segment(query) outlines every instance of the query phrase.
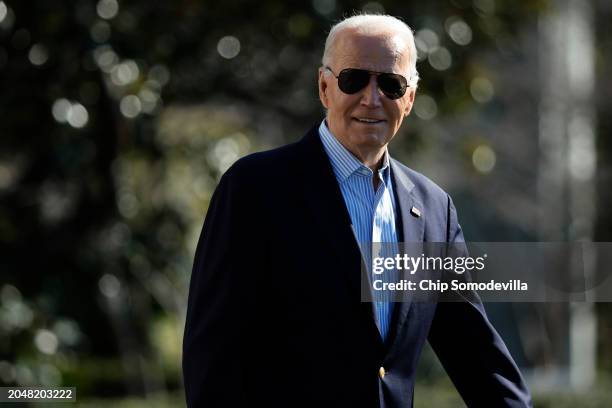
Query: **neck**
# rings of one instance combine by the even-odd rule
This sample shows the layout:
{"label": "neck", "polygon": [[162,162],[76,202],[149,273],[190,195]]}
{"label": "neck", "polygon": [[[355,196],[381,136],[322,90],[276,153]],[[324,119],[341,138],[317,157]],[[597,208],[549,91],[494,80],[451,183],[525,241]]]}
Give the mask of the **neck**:
{"label": "neck", "polygon": [[350,153],[366,166],[375,172],[381,168],[383,164],[383,159],[387,148],[387,144],[380,146],[366,146],[362,147],[347,143],[346,141],[336,136],[331,129],[328,118],[326,121],[326,125],[327,127],[338,142],[344,146]]}
{"label": "neck", "polygon": [[381,168],[383,164],[383,160],[386,149],[386,146],[379,149],[373,150],[369,150],[359,149],[349,146],[345,146],[352,154],[366,166],[375,172]]}

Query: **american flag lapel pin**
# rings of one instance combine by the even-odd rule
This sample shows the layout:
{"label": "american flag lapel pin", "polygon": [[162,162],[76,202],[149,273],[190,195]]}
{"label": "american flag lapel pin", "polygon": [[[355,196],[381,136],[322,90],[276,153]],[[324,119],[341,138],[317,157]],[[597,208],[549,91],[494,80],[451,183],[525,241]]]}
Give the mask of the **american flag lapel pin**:
{"label": "american flag lapel pin", "polygon": [[410,211],[410,212],[413,216],[417,217],[417,218],[421,216],[421,211],[417,208],[414,206],[413,205]]}

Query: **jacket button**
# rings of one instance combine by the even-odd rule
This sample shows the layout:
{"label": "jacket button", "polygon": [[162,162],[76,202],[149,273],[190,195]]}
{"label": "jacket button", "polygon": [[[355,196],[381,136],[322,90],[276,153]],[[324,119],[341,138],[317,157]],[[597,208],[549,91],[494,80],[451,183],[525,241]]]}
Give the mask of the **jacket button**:
{"label": "jacket button", "polygon": [[380,367],[379,370],[379,376],[382,380],[385,377],[386,373],[386,371],[384,367]]}

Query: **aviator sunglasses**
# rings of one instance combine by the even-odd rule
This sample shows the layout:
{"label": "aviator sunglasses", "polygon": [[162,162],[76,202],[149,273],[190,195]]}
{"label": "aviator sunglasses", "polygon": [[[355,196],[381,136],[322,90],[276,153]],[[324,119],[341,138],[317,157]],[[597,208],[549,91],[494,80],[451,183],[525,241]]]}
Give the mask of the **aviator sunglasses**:
{"label": "aviator sunglasses", "polygon": [[326,66],[325,69],[331,72],[332,75],[337,78],[340,90],[347,94],[355,94],[367,86],[371,75],[376,75],[378,88],[390,99],[399,99],[404,95],[408,86],[406,78],[402,75],[391,73],[385,73],[353,68],[342,69],[337,77],[330,67]]}

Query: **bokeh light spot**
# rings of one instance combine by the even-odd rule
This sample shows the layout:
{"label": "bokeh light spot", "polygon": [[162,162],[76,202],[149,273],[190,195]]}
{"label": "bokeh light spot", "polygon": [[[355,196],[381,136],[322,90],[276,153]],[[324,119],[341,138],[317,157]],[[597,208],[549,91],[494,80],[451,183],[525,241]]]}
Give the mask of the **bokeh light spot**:
{"label": "bokeh light spot", "polygon": [[4,306],[9,305],[17,302],[21,302],[22,296],[19,290],[13,285],[5,284],[0,291],[0,301]]}
{"label": "bokeh light spot", "polygon": [[483,173],[490,173],[495,166],[496,162],[496,155],[492,148],[487,145],[478,145],[474,150],[472,154],[472,161],[473,165],[478,172]]}
{"label": "bokeh light spot", "polygon": [[123,115],[128,118],[134,118],[140,114],[142,110],[142,104],[139,98],[135,95],[126,95],[121,99],[120,104],[120,110]]}
{"label": "bokeh light spot", "polygon": [[435,69],[439,71],[444,71],[450,68],[452,64],[452,57],[449,51],[444,47],[438,47],[431,50],[428,59],[430,65]]}
{"label": "bokeh light spot", "polygon": [[33,65],[40,66],[46,63],[48,59],[48,50],[44,45],[40,44],[34,44],[30,49],[28,56],[29,60]]}
{"label": "bokeh light spot", "polygon": [[68,110],[66,120],[72,127],[77,128],[83,128],[87,124],[89,119],[89,115],[87,109],[83,105],[79,103],[74,103],[76,104],[71,105],[70,109]]}
{"label": "bokeh light spot", "polygon": [[60,342],[69,346],[74,346],[80,341],[81,337],[81,333],[78,325],[75,321],[67,319],[60,319],[54,324],[53,329],[57,336]]}
{"label": "bokeh light spot", "polygon": [[111,274],[104,274],[100,279],[98,283],[99,289],[102,294],[108,298],[114,298],[118,296],[121,289],[121,284],[118,278]]}
{"label": "bokeh light spot", "polygon": [[223,36],[219,41],[217,45],[217,50],[220,55],[224,58],[229,59],[235,58],[240,52],[241,47],[240,42],[236,37],[232,36]]}
{"label": "bokeh light spot", "polygon": [[6,5],[3,1],[0,1],[0,23],[3,22],[6,17],[8,13],[8,9]]}
{"label": "bokeh light spot", "polygon": [[66,123],[68,115],[68,111],[69,111],[71,107],[71,102],[64,98],[62,98],[55,101],[52,106],[52,114],[55,120],[60,123]]}
{"label": "bokeh light spot", "polygon": [[487,78],[481,77],[477,77],[472,80],[470,84],[470,92],[474,100],[480,103],[484,103],[489,102],[493,98],[494,94],[494,88],[492,83]]}
{"label": "bokeh light spot", "polygon": [[111,80],[115,85],[120,86],[124,86],[129,84],[137,80],[140,74],[140,70],[138,66],[135,61],[131,60],[126,60],[121,63],[113,66],[110,72],[111,74]]}
{"label": "bokeh light spot", "polygon": [[149,114],[154,112],[158,106],[159,98],[158,94],[149,89],[145,88],[138,92],[138,97],[141,102],[142,106],[142,111]]}
{"label": "bokeh light spot", "polygon": [[10,31],[13,27],[15,20],[15,15],[12,9],[7,6],[4,2],[0,1],[0,28],[5,29],[3,30]]}
{"label": "bokeh light spot", "polygon": [[422,59],[426,58],[430,50],[437,48],[439,45],[439,40],[438,36],[434,31],[430,29],[425,28],[418,31],[415,36],[415,41],[417,48],[419,52],[419,58]]}
{"label": "bokeh light spot", "polygon": [[96,10],[99,17],[108,20],[114,18],[117,14],[119,10],[119,6],[117,0],[100,0],[96,6]]}
{"label": "bokeh light spot", "polygon": [[225,172],[240,156],[240,147],[238,143],[234,138],[236,137],[240,137],[240,135],[230,135],[232,136],[225,137],[217,141],[214,146],[209,152],[208,157],[210,161],[218,170],[221,173]]}
{"label": "bokeh light spot", "polygon": [[140,210],[140,204],[138,199],[135,194],[129,191],[120,191],[117,197],[117,205],[120,213],[123,217],[128,218],[133,218],[138,215],[138,213]]}
{"label": "bokeh light spot", "polygon": [[55,334],[48,330],[42,329],[37,331],[34,340],[35,344],[39,351],[45,354],[52,355],[56,353],[58,345],[58,340]]}
{"label": "bokeh light spot", "polygon": [[464,46],[468,45],[472,40],[472,31],[469,25],[459,17],[450,17],[445,23],[445,27],[447,32],[449,36],[456,44]]}
{"label": "bokeh light spot", "polygon": [[419,94],[415,99],[414,107],[413,108],[416,115],[420,118],[424,120],[430,120],[434,118],[437,114],[438,109],[435,100],[431,96],[424,94]]}
{"label": "bokeh light spot", "polygon": [[97,47],[94,51],[94,59],[96,63],[101,70],[107,73],[111,72],[112,69],[119,59],[118,55],[114,51],[110,46],[106,45]]}
{"label": "bokeh light spot", "polygon": [[148,73],[149,78],[157,82],[161,87],[167,84],[170,78],[170,73],[167,67],[160,64],[152,66]]}

